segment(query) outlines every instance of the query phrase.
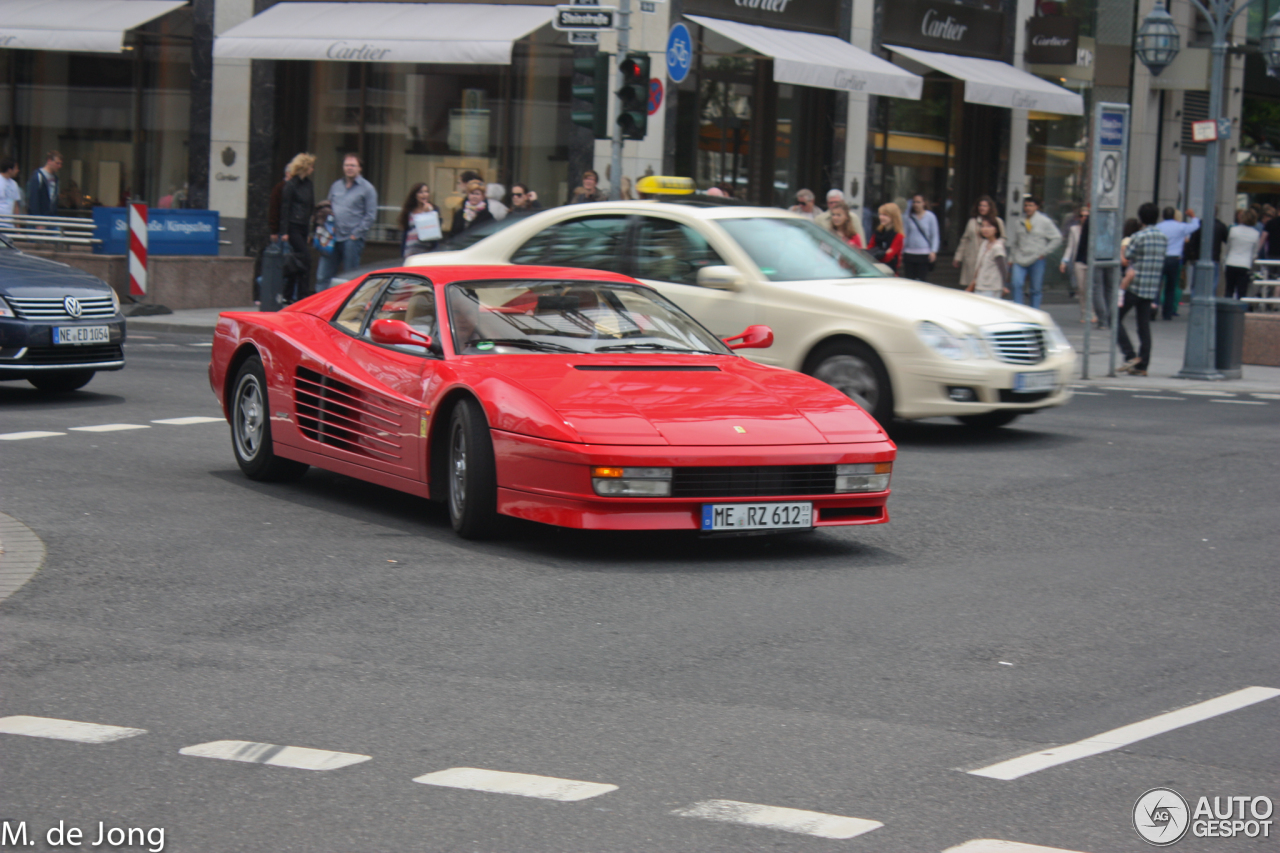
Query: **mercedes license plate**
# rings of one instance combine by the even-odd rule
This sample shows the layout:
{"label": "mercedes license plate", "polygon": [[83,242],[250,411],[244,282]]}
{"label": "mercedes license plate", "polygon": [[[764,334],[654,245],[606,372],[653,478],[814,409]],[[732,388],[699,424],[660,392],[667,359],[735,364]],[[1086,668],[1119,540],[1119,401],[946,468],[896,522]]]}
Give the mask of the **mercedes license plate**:
{"label": "mercedes license plate", "polygon": [[110,328],[106,326],[78,326],[74,327],[53,327],[53,343],[60,345],[69,344],[73,345],[84,344],[110,343]]}
{"label": "mercedes license plate", "polygon": [[783,503],[755,503],[703,504],[701,530],[706,531],[732,531],[778,529],[808,529],[813,527],[813,510],[811,502],[787,502]]}
{"label": "mercedes license plate", "polygon": [[1018,392],[1029,392],[1052,391],[1057,387],[1057,373],[1053,371],[1042,371],[1038,372],[1016,373],[1013,391]]}

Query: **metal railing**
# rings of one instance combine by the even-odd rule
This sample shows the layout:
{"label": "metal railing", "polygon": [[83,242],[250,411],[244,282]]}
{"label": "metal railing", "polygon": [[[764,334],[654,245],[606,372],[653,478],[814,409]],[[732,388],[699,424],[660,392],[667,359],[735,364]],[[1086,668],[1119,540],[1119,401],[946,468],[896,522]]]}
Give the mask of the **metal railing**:
{"label": "metal railing", "polygon": [[72,245],[95,245],[103,242],[94,236],[96,226],[93,220],[81,218],[16,214],[0,216],[0,232],[14,242],[48,243]]}

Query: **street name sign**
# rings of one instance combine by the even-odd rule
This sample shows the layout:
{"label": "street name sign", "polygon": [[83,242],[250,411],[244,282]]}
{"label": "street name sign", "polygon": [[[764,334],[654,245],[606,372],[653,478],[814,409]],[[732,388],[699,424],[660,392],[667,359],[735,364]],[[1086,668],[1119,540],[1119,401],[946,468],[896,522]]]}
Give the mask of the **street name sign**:
{"label": "street name sign", "polygon": [[610,31],[616,29],[615,20],[616,7],[572,5],[555,6],[556,13],[552,23],[554,29],[567,32],[582,31],[591,32]]}

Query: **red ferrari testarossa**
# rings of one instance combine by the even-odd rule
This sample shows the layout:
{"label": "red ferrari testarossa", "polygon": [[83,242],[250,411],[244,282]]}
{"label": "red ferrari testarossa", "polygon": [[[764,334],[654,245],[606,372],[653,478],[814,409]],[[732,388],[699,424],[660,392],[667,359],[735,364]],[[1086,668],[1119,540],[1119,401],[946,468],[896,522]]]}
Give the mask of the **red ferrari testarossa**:
{"label": "red ferrari testarossa", "polygon": [[874,420],[844,395],[808,375],[753,363],[732,349],[770,346],[773,332],[760,325],[722,342],[655,290],[625,276],[588,270],[521,266],[387,269],[317,294],[276,313],[222,313],[214,339],[209,379],[230,423],[233,451],[244,474],[259,480],[297,479],[311,465],[447,503],[454,530],[468,539],[492,534],[500,514],[573,528],[699,530],[708,533],[786,532],[828,526],[884,523],[895,446]]}

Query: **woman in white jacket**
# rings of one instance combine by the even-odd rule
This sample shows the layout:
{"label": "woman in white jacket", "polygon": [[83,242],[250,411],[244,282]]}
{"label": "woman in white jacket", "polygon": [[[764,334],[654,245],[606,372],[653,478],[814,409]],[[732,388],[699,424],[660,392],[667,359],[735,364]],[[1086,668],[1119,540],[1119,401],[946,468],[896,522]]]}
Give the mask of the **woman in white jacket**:
{"label": "woman in white jacket", "polygon": [[1247,209],[1237,212],[1237,223],[1228,232],[1225,262],[1225,297],[1241,299],[1247,296],[1251,278],[1252,268],[1265,235],[1260,235],[1255,228],[1257,217],[1254,211]]}

